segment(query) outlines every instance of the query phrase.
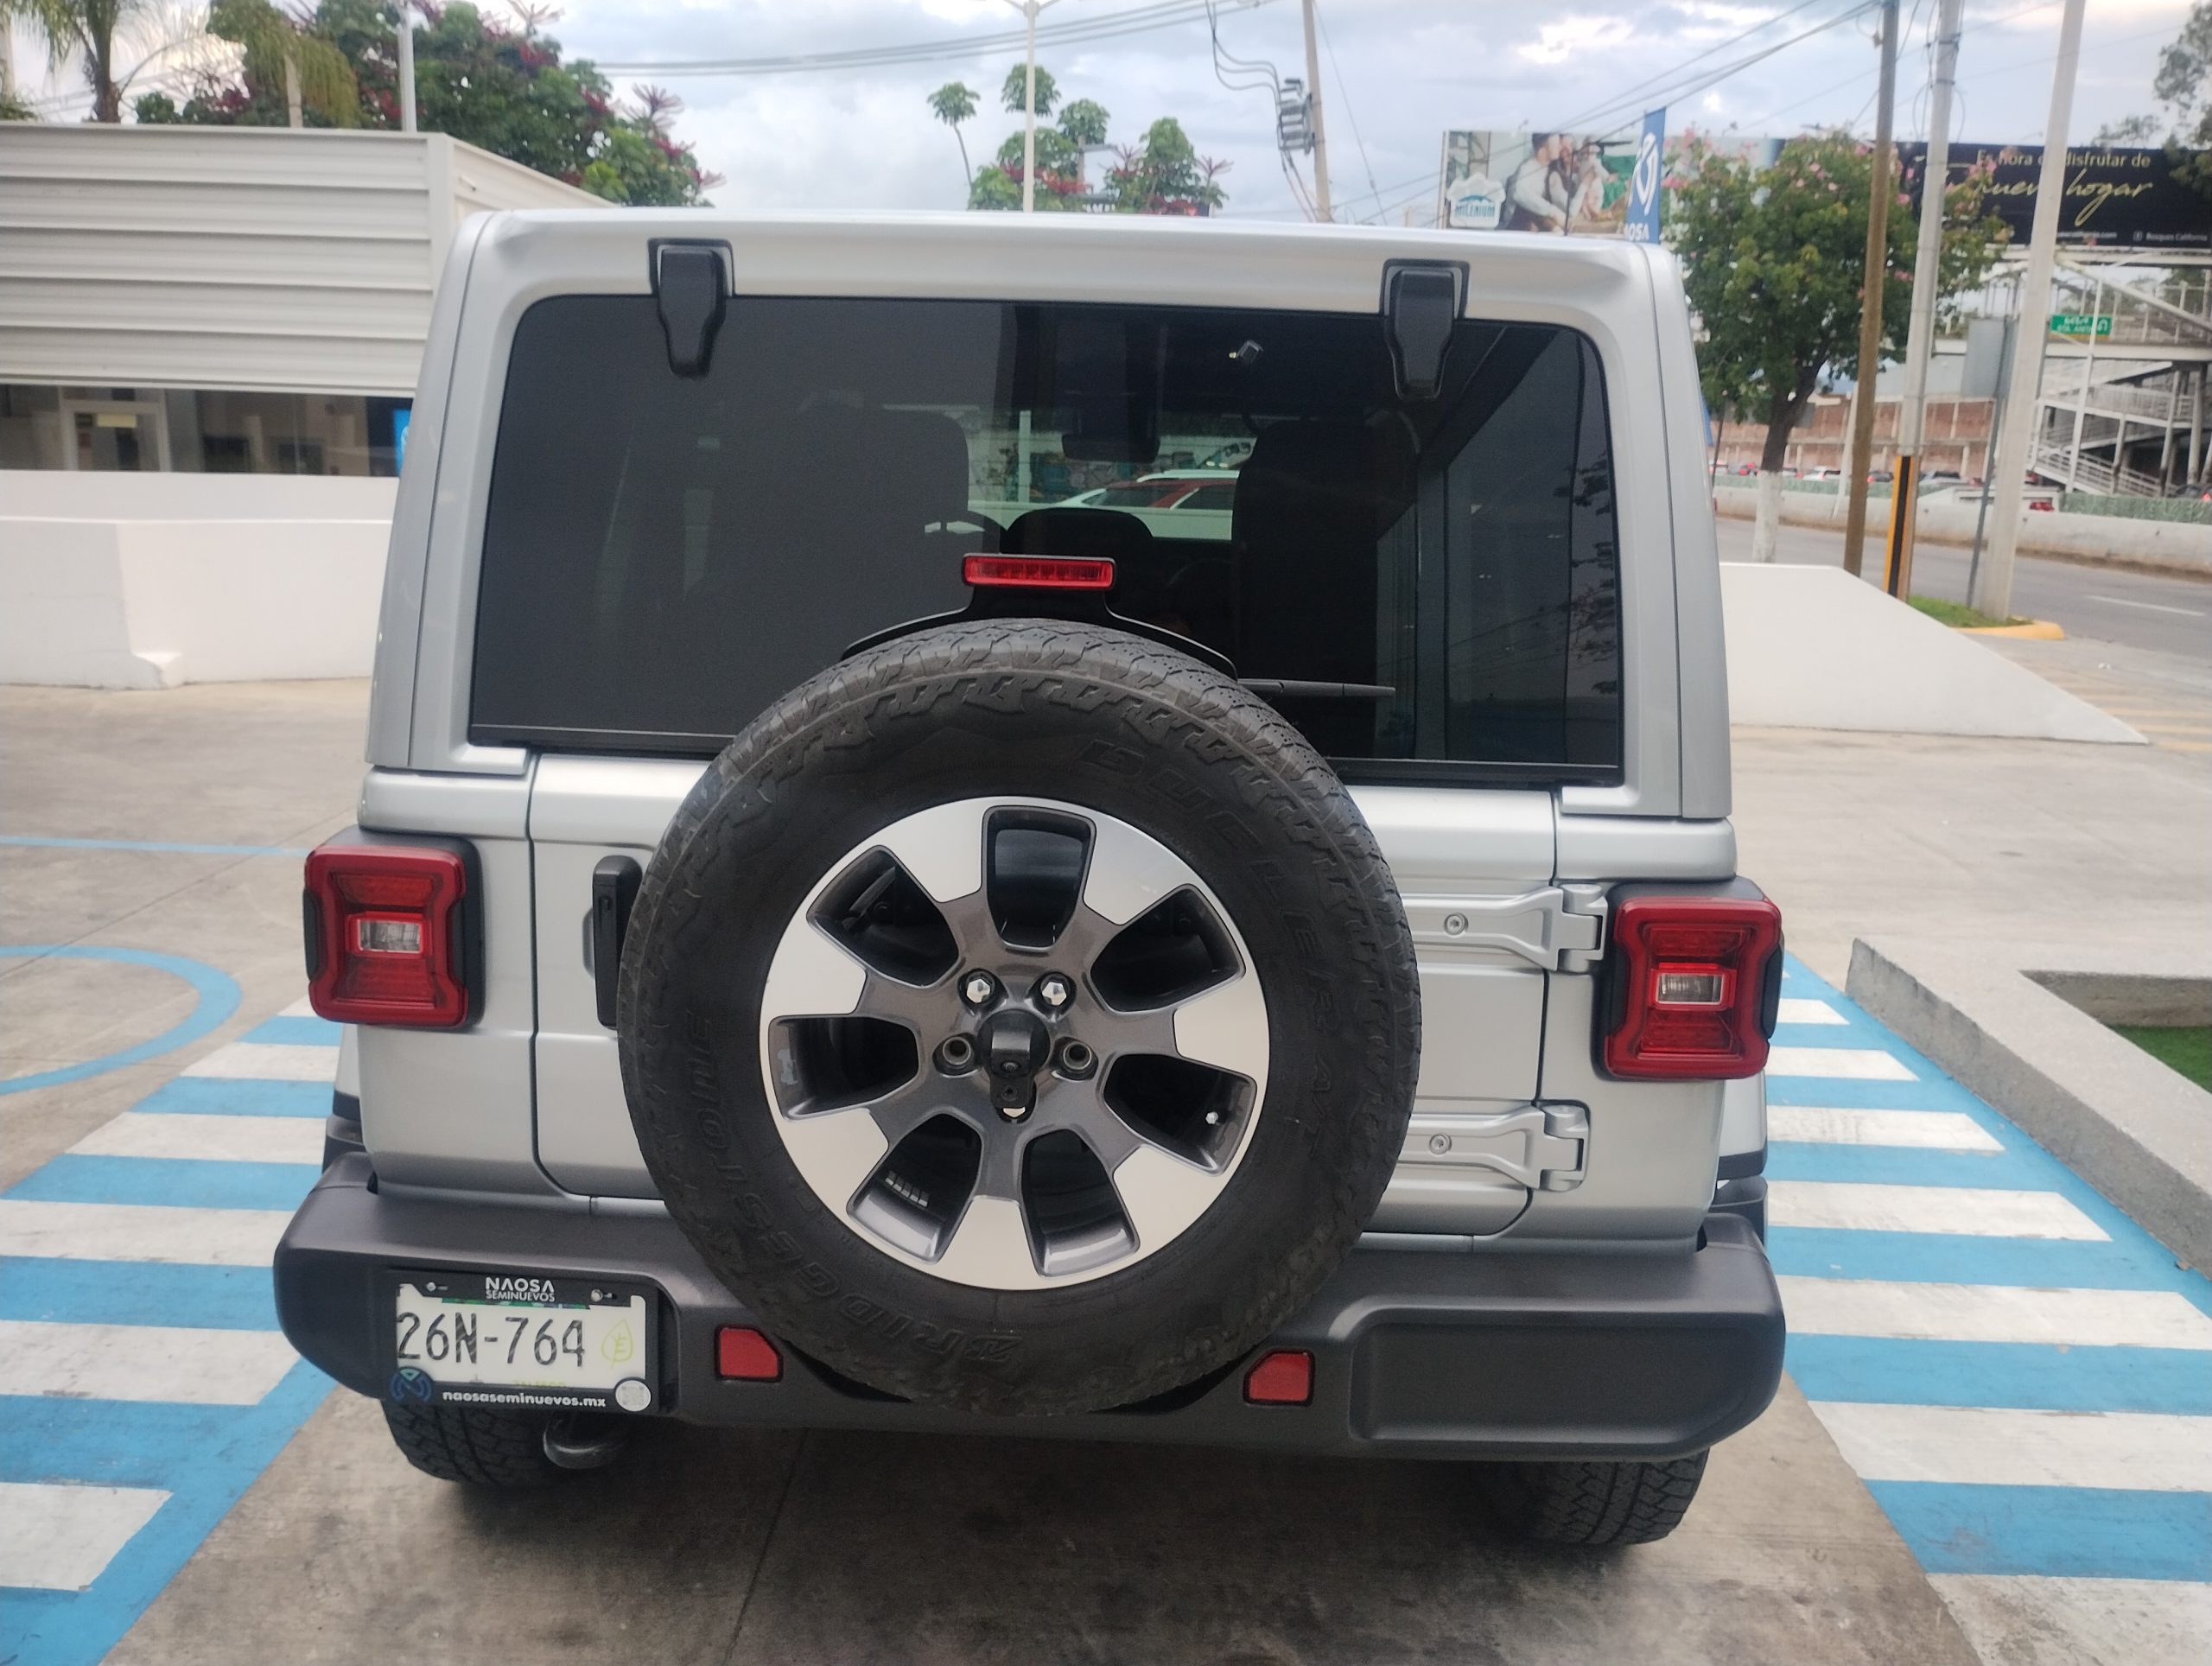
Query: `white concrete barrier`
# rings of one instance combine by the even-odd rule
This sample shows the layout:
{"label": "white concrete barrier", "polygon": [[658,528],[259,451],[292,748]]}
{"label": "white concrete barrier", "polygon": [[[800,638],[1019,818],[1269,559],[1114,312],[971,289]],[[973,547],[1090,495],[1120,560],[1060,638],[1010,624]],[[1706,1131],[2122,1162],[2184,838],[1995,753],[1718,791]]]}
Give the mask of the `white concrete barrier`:
{"label": "white concrete barrier", "polygon": [[2134,729],[1974,640],[1938,623],[1834,566],[1721,563],[1732,720],[1742,724],[2144,744]]}
{"label": "white concrete barrier", "polygon": [[0,682],[151,689],[193,682],[366,677],[371,668],[396,480],[364,478],[0,471]]}

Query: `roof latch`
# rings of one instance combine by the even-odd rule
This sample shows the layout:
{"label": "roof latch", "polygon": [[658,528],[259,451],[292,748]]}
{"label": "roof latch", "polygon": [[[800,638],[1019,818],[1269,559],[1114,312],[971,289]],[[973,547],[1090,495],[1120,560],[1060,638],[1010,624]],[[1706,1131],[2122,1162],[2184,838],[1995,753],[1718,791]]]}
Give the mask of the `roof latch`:
{"label": "roof latch", "polygon": [[1454,323],[1461,312],[1466,277],[1465,267],[1458,263],[1393,262],[1384,270],[1383,307],[1397,391],[1402,400],[1427,401],[1439,397]]}
{"label": "roof latch", "polygon": [[715,337],[723,321],[728,285],[724,251],[720,245],[671,244],[658,245],[654,277],[659,317],[664,332],[671,370],[680,378],[700,378],[707,373]]}

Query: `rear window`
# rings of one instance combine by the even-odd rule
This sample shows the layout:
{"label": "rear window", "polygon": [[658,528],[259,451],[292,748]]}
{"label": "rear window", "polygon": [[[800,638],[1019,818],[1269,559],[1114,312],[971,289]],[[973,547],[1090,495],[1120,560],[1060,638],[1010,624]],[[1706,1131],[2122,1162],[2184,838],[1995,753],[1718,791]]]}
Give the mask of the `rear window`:
{"label": "rear window", "polygon": [[1604,386],[1591,344],[1566,328],[1460,321],[1437,398],[1401,399],[1380,316],[968,302],[734,297],[702,378],[673,375],[652,296],[573,296],[537,302],[518,324],[508,373],[483,549],[470,733],[480,743],[707,753],[861,638],[965,605],[961,556],[981,549],[1114,558],[1116,612],[1205,643],[1226,656],[1352,779],[1421,779],[1471,774],[1600,782],[1618,779],[1621,754],[1618,569]]}

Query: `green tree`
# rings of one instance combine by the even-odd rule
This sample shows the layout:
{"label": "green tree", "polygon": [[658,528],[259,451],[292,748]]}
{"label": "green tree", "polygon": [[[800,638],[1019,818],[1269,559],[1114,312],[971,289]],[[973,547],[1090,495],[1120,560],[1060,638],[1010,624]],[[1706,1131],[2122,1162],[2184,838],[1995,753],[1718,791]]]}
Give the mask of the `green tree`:
{"label": "green tree", "polygon": [[1062,107],[1058,124],[1058,130],[1072,144],[1082,147],[1100,146],[1105,144],[1110,118],[1107,110],[1093,99],[1077,99]]}
{"label": "green tree", "polygon": [[944,85],[929,96],[927,102],[937,118],[952,129],[960,149],[964,174],[972,190],[974,181],[974,172],[966,151],[961,124],[975,116],[977,111],[977,94],[962,82],[955,81]]}
{"label": "green tree", "polygon": [[[696,205],[719,179],[701,170],[692,148],[672,138],[670,127],[681,103],[657,88],[638,88],[633,106],[619,105],[609,82],[588,61],[563,62],[560,42],[538,31],[539,12],[522,11],[518,28],[489,18],[467,0],[450,0],[415,27],[418,126],[424,131],[445,133],[614,201],[658,206]],[[397,8],[384,0],[321,0],[302,26],[302,38],[328,45],[352,72],[355,93],[352,124],[385,130],[400,125],[396,48]],[[288,118],[280,70],[249,47],[240,78],[199,88],[181,109],[166,99],[141,99],[140,119],[241,125],[283,124]],[[268,0],[218,0],[218,5],[266,6]],[[338,120],[308,110],[317,125]]]}
{"label": "green tree", "polygon": [[113,124],[122,120],[122,98],[130,75],[120,67],[117,55],[132,26],[147,21],[155,10],[153,0],[0,0],[0,28],[20,17],[47,46],[50,65],[57,69],[73,58],[81,57],[84,76],[93,94],[92,120]]}
{"label": "green tree", "polygon": [[2153,92],[2173,112],[2174,124],[2166,143],[2177,175],[2212,197],[2212,0],[2197,0],[2177,39],[2162,51]]}
{"label": "green tree", "polygon": [[[1095,100],[1078,99],[1060,106],[1057,123],[1038,126],[1034,144],[1038,173],[1035,207],[1039,212],[1073,212],[1102,206],[1115,213],[1192,215],[1219,206],[1227,199],[1217,180],[1228,164],[1199,156],[1179,123],[1171,117],[1154,121],[1138,144],[1120,148],[1117,162],[1095,191],[1087,192],[1082,173],[1083,150],[1106,145],[1111,113]],[[976,170],[971,179],[968,207],[977,211],[1020,211],[1025,138],[1018,129],[1001,143],[994,162]],[[1038,74],[1039,114],[1046,108],[1047,93],[1057,105],[1059,89],[1040,66]],[[1007,83],[1014,95],[1008,108],[1020,111],[1019,66]]]}
{"label": "green tree", "polygon": [[[1683,261],[1688,297],[1701,325],[1699,366],[1707,406],[1718,411],[1726,404],[1767,425],[1761,468],[1780,471],[1789,435],[1826,374],[1857,378],[1863,266],[1872,172],[1872,147],[1839,130],[1789,141],[1772,166],[1762,168],[1689,135],[1670,183],[1668,239]],[[1982,212],[1986,172],[1978,171],[1950,188],[1945,199],[1946,227],[1937,274],[1916,274],[1911,268],[1918,224],[1904,192],[1889,214],[1883,308],[1885,357],[1901,352],[1908,327],[1911,284],[1925,278],[1947,296],[1977,284],[1995,261],[2007,235],[1996,216]]]}
{"label": "green tree", "polygon": [[[1027,109],[1027,67],[1026,61],[1010,68],[1001,87],[1003,107],[1010,112],[1020,114]],[[1040,118],[1048,116],[1058,103],[1057,83],[1047,70],[1039,65],[1035,73],[1035,112]]]}
{"label": "green tree", "polygon": [[293,105],[312,111],[332,126],[352,127],[360,124],[359,93],[352,67],[345,55],[327,38],[311,32],[266,0],[214,0],[207,13],[207,32],[243,48],[245,73],[250,79],[283,90],[288,123]]}
{"label": "green tree", "polygon": [[1108,184],[1117,211],[1148,214],[1191,215],[1221,206],[1227,199],[1217,179],[1228,164],[1200,157],[1179,122],[1174,118],[1160,118],[1149,127],[1141,143],[1122,152],[1120,165],[1110,173]]}

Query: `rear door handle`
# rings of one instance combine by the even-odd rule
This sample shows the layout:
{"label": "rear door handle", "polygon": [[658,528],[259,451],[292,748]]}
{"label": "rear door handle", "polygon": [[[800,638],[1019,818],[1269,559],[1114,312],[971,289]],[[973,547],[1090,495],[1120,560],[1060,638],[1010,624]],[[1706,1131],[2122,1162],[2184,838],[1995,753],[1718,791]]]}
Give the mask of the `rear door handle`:
{"label": "rear door handle", "polygon": [[620,855],[603,857],[594,867],[592,881],[592,956],[598,1021],[608,1029],[615,1028],[617,995],[621,952],[632,908],[642,881],[642,868],[634,858]]}

